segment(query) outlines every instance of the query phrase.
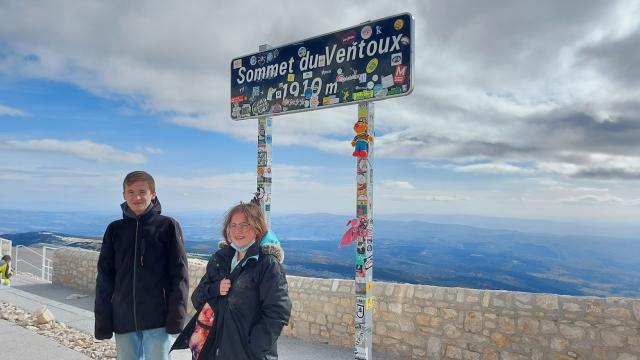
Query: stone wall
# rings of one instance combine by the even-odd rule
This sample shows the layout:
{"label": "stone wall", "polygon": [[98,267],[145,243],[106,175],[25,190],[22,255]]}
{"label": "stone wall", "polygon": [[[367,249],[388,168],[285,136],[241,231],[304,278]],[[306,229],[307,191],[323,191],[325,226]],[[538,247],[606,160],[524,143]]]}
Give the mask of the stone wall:
{"label": "stone wall", "polygon": [[[376,282],[373,289],[375,297],[374,318],[374,350],[415,359],[500,359],[505,360],[524,359],[595,359],[640,360],[640,299],[581,297],[501,291],[491,291]],[[298,338],[348,347],[353,347],[353,316],[355,309],[353,281],[288,276],[290,297],[293,303],[292,319],[284,334]],[[91,251],[59,249],[54,256],[54,283],[94,291],[97,253]],[[190,259],[190,285],[192,290],[204,272],[205,262]]]}

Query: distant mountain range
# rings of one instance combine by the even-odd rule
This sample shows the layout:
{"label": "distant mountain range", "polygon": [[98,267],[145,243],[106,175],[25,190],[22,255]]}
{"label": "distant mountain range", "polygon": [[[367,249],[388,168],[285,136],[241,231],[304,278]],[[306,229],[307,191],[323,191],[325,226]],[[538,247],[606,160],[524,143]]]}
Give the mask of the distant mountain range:
{"label": "distant mountain range", "polygon": [[[504,229],[490,229],[466,225],[434,223],[402,216],[401,220],[379,219],[375,221],[374,236],[374,280],[434,285],[578,295],[593,295],[640,296],[640,263],[636,260],[640,252],[640,239],[631,237],[591,236],[583,234],[566,234],[571,224],[556,223],[560,235],[547,231],[523,232]],[[288,273],[295,275],[351,279],[354,275],[355,246],[337,249],[338,240],[345,230],[347,217],[328,214],[278,216],[273,217],[273,229],[281,240],[286,253],[285,264]],[[0,231],[9,228],[17,230],[0,235],[14,241],[14,245],[50,244],[56,246],[71,246],[99,250],[101,234],[106,226],[116,215],[111,214],[49,213],[13,212],[10,217],[0,210]],[[220,238],[221,215],[190,214],[177,217],[183,226],[187,251],[197,257],[206,258],[217,249],[217,243]]]}

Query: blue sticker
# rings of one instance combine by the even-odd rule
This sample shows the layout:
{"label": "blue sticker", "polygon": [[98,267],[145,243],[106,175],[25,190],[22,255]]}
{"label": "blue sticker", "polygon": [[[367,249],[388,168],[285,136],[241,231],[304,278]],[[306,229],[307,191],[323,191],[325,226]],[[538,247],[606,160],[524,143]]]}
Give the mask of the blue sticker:
{"label": "blue sticker", "polygon": [[306,87],[304,91],[304,95],[305,99],[310,99],[312,97],[313,93],[313,89],[309,87]]}

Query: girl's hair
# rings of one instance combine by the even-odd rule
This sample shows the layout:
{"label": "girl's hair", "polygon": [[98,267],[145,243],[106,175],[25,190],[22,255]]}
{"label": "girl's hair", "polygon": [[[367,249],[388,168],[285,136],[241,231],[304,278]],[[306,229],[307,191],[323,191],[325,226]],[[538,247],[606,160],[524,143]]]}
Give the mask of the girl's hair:
{"label": "girl's hair", "polygon": [[229,235],[229,226],[232,216],[239,213],[244,214],[247,219],[247,221],[254,230],[256,234],[256,241],[258,241],[264,237],[268,230],[268,226],[261,208],[257,205],[253,203],[246,203],[240,202],[240,203],[231,208],[226,214],[223,224],[222,231],[223,239],[224,237],[226,243],[230,244],[231,242]]}

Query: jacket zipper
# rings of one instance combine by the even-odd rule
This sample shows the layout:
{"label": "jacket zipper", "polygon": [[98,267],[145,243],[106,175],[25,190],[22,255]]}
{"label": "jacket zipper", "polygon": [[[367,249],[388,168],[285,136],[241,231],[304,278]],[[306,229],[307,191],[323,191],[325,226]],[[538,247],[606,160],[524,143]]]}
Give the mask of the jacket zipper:
{"label": "jacket zipper", "polygon": [[136,218],[136,229],[134,245],[134,249],[133,270],[133,310],[134,326],[136,331],[138,331],[137,317],[136,306],[136,279],[137,257],[137,248],[138,236],[139,218]]}

